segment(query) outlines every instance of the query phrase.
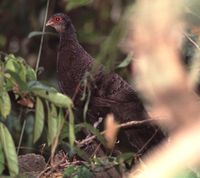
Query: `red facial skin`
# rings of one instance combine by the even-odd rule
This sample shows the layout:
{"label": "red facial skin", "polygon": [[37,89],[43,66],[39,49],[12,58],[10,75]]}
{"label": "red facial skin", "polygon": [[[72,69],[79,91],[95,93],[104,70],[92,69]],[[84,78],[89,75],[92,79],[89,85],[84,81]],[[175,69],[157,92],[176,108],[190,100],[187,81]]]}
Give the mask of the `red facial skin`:
{"label": "red facial skin", "polygon": [[50,26],[56,29],[56,31],[60,33],[64,32],[65,27],[64,24],[64,19],[63,21],[62,17],[58,16],[54,16],[50,18],[46,24],[46,26]]}

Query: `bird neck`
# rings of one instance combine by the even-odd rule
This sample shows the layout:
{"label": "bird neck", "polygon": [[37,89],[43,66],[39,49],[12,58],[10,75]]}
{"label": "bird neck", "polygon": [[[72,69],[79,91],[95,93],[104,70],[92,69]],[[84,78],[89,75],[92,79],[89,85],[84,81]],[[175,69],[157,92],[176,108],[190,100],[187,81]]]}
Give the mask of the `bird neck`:
{"label": "bird neck", "polygon": [[60,41],[64,43],[68,42],[66,41],[71,41],[78,42],[75,28],[74,27],[71,23],[68,27],[65,27],[66,31],[65,29],[64,31],[60,33]]}
{"label": "bird neck", "polygon": [[[61,70],[61,68],[63,68],[62,70],[71,71],[74,64],[74,63],[78,63],[79,60],[80,59],[72,56],[76,56],[77,52],[78,51],[80,50],[80,46],[77,38],[75,30],[72,24],[64,31],[65,32],[60,33],[60,40],[59,51],[59,55],[57,61],[57,70]],[[64,65],[64,69],[63,67]]]}

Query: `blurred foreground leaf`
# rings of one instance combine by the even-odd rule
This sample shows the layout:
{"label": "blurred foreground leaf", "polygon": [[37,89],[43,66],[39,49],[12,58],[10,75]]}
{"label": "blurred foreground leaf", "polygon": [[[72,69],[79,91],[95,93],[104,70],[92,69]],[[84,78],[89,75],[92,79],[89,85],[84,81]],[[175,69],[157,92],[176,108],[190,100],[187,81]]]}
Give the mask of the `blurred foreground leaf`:
{"label": "blurred foreground leaf", "polygon": [[68,10],[68,11],[81,6],[85,6],[93,2],[93,0],[68,0],[67,3],[66,10]]}
{"label": "blurred foreground leaf", "polygon": [[199,177],[196,173],[189,169],[186,170],[181,172],[172,178],[199,178]]}

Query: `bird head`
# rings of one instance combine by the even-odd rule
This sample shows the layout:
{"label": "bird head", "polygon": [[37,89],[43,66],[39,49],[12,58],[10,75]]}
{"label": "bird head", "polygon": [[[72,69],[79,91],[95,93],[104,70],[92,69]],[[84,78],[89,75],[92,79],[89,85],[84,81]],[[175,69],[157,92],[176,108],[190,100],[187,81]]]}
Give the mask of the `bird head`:
{"label": "bird head", "polygon": [[62,13],[57,13],[59,14],[55,14],[52,16],[50,18],[46,24],[46,26],[50,26],[54,28],[55,28],[56,31],[60,33],[64,32],[67,27],[71,22],[68,16]]}

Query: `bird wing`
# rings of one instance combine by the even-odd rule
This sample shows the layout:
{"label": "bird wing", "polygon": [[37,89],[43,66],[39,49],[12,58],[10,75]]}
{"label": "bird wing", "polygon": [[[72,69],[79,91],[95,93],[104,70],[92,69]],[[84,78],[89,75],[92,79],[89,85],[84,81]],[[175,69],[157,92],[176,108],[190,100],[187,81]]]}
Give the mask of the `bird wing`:
{"label": "bird wing", "polygon": [[120,103],[138,102],[140,101],[135,90],[132,88],[130,84],[129,84],[124,80],[118,74],[114,73],[110,73],[108,74],[103,74],[105,75],[101,78],[101,82],[98,82],[101,84],[97,84],[98,92],[97,96],[109,100],[111,100],[111,103],[115,102]]}
{"label": "bird wing", "polygon": [[118,74],[114,73],[105,74],[104,72],[101,72],[105,75],[102,75],[101,80],[94,80],[97,82],[96,85],[97,87],[96,92],[91,99],[91,105],[95,107],[103,108],[108,107],[106,108],[110,108],[110,112],[113,112],[118,119],[122,121],[122,120],[126,121],[135,119],[140,120],[147,118],[147,114],[143,105],[137,94],[133,89],[130,84],[129,84],[124,80]]}

